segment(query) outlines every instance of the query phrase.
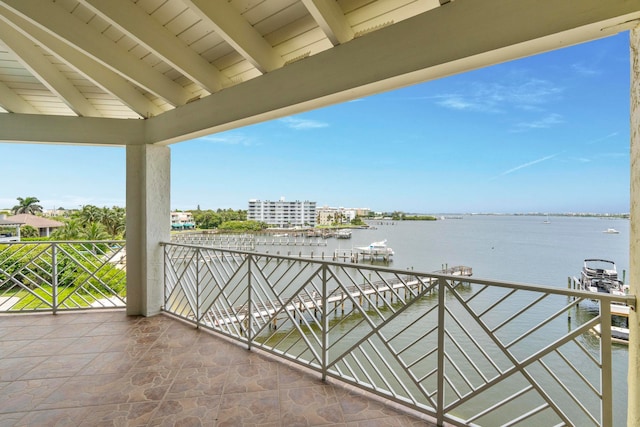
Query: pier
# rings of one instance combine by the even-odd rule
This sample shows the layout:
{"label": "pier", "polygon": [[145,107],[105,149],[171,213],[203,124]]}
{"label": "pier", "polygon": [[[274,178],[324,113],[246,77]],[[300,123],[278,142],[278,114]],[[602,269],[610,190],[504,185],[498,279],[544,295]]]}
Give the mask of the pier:
{"label": "pier", "polygon": [[[242,323],[244,330],[248,329],[248,321],[250,317],[257,318],[272,317],[270,327],[277,328],[277,313],[286,311],[292,313],[294,319],[298,313],[302,315],[313,312],[313,319],[317,316],[324,304],[333,304],[335,310],[341,305],[341,314],[345,312],[344,306],[347,301],[357,300],[360,306],[364,305],[365,297],[369,305],[374,301],[366,297],[375,295],[375,304],[378,305],[381,300],[393,303],[394,300],[407,299],[411,290],[418,294],[435,282],[438,278],[430,278],[423,280],[417,280],[410,276],[388,281],[365,282],[361,285],[353,285],[339,291],[331,291],[325,301],[314,292],[310,294],[301,294],[290,301],[284,307],[278,302],[270,300],[268,304],[256,303],[252,305],[250,316],[248,314],[249,310],[244,307],[238,307],[233,310],[235,316],[230,316],[228,312],[223,313],[216,310],[210,310],[215,320],[214,326],[218,326],[233,323]],[[467,266],[456,266],[443,270],[437,271],[433,274],[439,274],[466,277],[472,276],[472,268]]]}
{"label": "pier", "polygon": [[257,238],[255,242],[256,245],[265,246],[307,246],[314,247],[327,246],[327,242],[320,239],[313,240],[311,239],[304,239],[299,240],[296,238],[292,239],[286,236],[280,237],[275,236],[270,238]]}

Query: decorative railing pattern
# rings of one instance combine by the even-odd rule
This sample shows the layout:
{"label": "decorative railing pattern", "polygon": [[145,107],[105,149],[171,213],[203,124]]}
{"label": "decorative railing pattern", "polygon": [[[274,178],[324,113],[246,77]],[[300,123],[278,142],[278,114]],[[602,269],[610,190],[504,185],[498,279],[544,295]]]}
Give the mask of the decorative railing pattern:
{"label": "decorative railing pattern", "polygon": [[50,311],[124,307],[126,303],[126,261],[124,241],[58,241],[54,242],[25,242],[0,244],[0,312],[37,311]]}
{"label": "decorative railing pattern", "polygon": [[[474,279],[462,276],[430,274],[331,262],[176,244],[164,244],[165,280],[164,310],[191,322],[315,370],[324,378],[332,377],[435,417],[438,424],[469,425],[612,425],[612,356],[610,303],[634,303],[633,298],[554,288]],[[601,338],[592,331],[599,325]]]}

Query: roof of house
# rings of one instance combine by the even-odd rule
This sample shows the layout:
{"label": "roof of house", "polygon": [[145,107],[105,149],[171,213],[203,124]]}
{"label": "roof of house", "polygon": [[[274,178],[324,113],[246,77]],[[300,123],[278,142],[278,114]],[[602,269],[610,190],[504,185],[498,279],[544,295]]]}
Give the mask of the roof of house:
{"label": "roof of house", "polygon": [[0,218],[0,226],[17,226],[22,224],[21,222],[14,220],[9,220]]}
{"label": "roof of house", "polygon": [[45,218],[29,214],[17,214],[19,215],[10,216],[5,219],[5,221],[9,221],[14,224],[19,223],[17,224],[29,225],[36,228],[53,228],[62,227],[64,224],[58,221],[52,220]]}

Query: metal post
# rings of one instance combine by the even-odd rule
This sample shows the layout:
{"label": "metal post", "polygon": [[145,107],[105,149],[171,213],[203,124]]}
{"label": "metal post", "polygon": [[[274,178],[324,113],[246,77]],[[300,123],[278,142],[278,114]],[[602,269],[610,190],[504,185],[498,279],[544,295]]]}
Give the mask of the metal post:
{"label": "metal post", "polygon": [[161,244],[163,248],[163,257],[162,255],[163,270],[164,271],[163,278],[162,302],[161,310],[166,310],[167,296],[167,275],[168,277],[167,271],[168,267],[167,266],[167,260],[166,262],[168,247],[165,245]]}
{"label": "metal post", "polygon": [[196,255],[195,259],[196,263],[196,275],[195,279],[196,289],[196,328],[200,328],[201,318],[201,314],[200,310],[201,306],[200,295],[200,284],[199,280],[200,260],[199,261],[200,255],[200,249],[196,249]]}
{"label": "metal post", "polygon": [[52,314],[56,314],[58,306],[58,286],[57,251],[57,247],[56,243],[52,243],[52,260],[51,258],[52,265]]}
{"label": "metal post", "polygon": [[437,376],[437,381],[438,385],[437,392],[437,406],[436,410],[437,418],[437,425],[442,426],[444,422],[444,403],[445,381],[444,377],[445,347],[445,297],[446,281],[441,278],[438,281],[438,344],[437,361],[438,365]]}
{"label": "metal post", "polygon": [[247,287],[248,296],[246,322],[247,328],[248,350],[251,350],[252,338],[253,340],[252,333],[252,282],[251,269],[252,257],[249,253],[247,261],[248,274],[247,278],[248,282]]}
{"label": "metal post", "polygon": [[601,425],[604,427],[609,427],[613,425],[613,405],[612,392],[613,388],[612,379],[612,345],[611,324],[612,320],[611,315],[611,303],[607,301],[601,301],[600,305],[601,321],[601,341],[600,354],[602,367],[601,372],[602,398],[601,407],[602,416]]}
{"label": "metal post", "polygon": [[328,353],[328,349],[329,345],[328,340],[328,334],[329,326],[327,314],[327,310],[326,303],[328,298],[327,291],[327,265],[325,264],[322,269],[322,292],[321,296],[322,300],[322,320],[321,324],[322,330],[322,381],[326,381],[327,375],[327,369],[329,356]]}

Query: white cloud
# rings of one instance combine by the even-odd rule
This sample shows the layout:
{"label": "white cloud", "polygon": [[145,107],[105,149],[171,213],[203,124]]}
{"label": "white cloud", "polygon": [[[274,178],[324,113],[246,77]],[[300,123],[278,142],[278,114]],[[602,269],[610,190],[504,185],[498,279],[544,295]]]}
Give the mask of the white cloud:
{"label": "white cloud", "polygon": [[296,118],[294,117],[287,117],[280,120],[283,123],[288,127],[292,129],[299,130],[303,130],[321,128],[328,127],[330,124],[314,120]]}
{"label": "white cloud", "polygon": [[528,162],[522,164],[505,171],[490,179],[493,180],[503,176],[510,174],[517,171],[551,159],[559,155],[561,153],[557,153],[552,155],[547,156]]}
{"label": "white cloud", "polygon": [[601,71],[595,68],[590,67],[586,65],[583,63],[575,63],[570,67],[579,74],[586,76],[592,76],[601,74]]}
{"label": "white cloud", "polygon": [[198,140],[202,141],[216,144],[237,145],[243,145],[247,146],[251,145],[255,145],[253,139],[239,133],[226,133],[222,134],[211,135],[199,138]]}
{"label": "white cloud", "polygon": [[595,144],[601,142],[615,137],[619,135],[619,133],[617,132],[613,132],[603,137],[590,141],[589,141],[585,144],[590,145]]}
{"label": "white cloud", "polygon": [[500,113],[513,108],[531,111],[540,109],[540,105],[550,102],[560,96],[563,91],[561,87],[556,86],[549,81],[538,79],[529,79],[503,83],[494,83],[474,82],[458,93],[443,94],[436,96],[437,104],[446,108],[458,110],[476,111],[488,113]]}
{"label": "white cloud", "polygon": [[515,130],[520,131],[534,129],[542,129],[549,128],[564,122],[561,115],[553,113],[546,116],[540,119],[527,122],[520,122],[515,125]]}

